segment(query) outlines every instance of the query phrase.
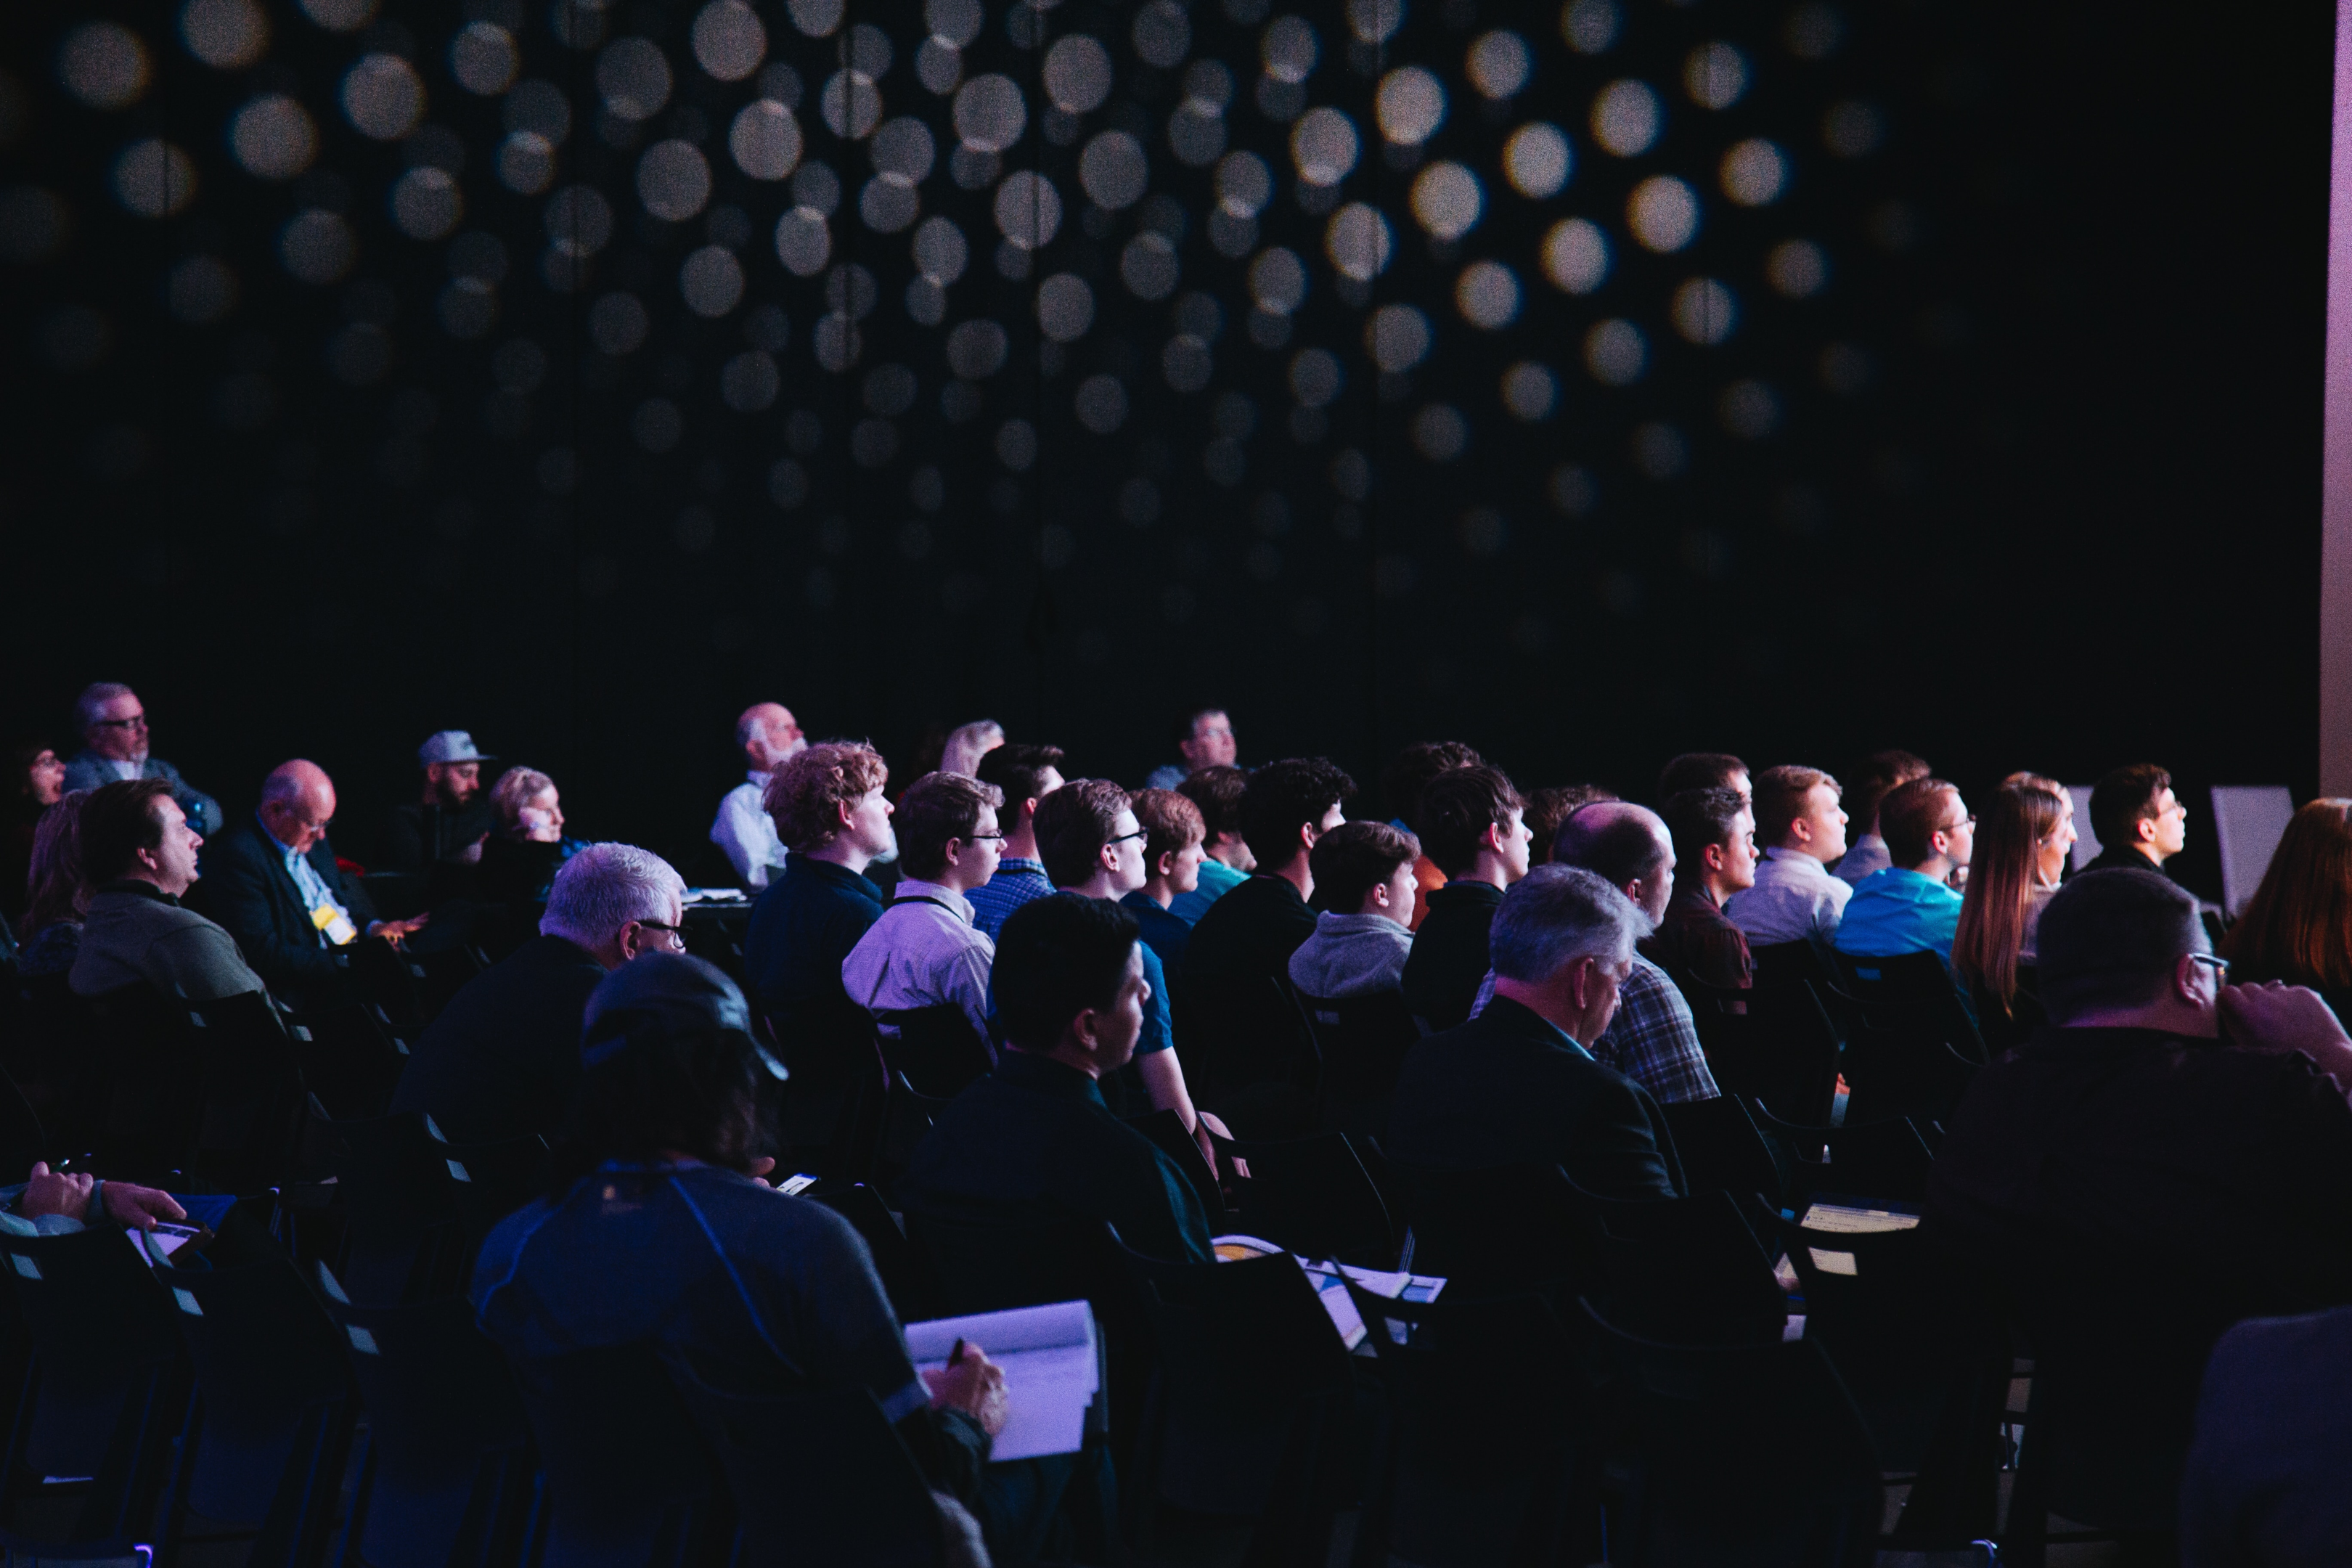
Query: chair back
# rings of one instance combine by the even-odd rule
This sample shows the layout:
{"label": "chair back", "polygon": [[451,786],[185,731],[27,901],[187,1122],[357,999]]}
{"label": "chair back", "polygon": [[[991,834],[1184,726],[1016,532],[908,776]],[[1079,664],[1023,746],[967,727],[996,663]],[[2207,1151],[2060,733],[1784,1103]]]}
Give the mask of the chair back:
{"label": "chair back", "polygon": [[1126,1119],[1126,1124],[1148,1139],[1181,1169],[1213,1225],[1222,1225],[1226,1205],[1215,1173],[1191,1133],[1184,1127],[1181,1117],[1172,1109],[1160,1109]]}
{"label": "chair back", "polygon": [[925,1320],[941,1313],[937,1305],[939,1289],[928,1260],[909,1240],[880,1194],[869,1184],[821,1183],[803,1195],[834,1210],[851,1224],[864,1240],[898,1318],[902,1323]]}
{"label": "chair back", "polygon": [[1661,1106],[1692,1194],[1718,1190],[1738,1194],[1761,1194],[1775,1209],[1780,1205],[1787,1175],[1759,1132],[1756,1123],[1737,1094],[1728,1089],[1712,1100],[1668,1103]]}
{"label": "chair back", "polygon": [[305,1012],[288,1021],[288,1030],[304,1081],[331,1116],[341,1120],[384,1115],[410,1054],[408,1043],[394,1033],[380,1008],[357,1001]]}
{"label": "chair back", "polygon": [[952,1003],[893,1012],[881,1016],[880,1024],[897,1028],[895,1039],[886,1029],[880,1036],[885,1061],[892,1072],[926,1096],[943,1100],[953,1097],[971,1082],[992,1070],[991,1054],[961,1007]]}
{"label": "chair back", "polygon": [[1448,1295],[1512,1294],[1568,1281],[1598,1289],[1591,1211],[1558,1164],[1515,1164],[1467,1170],[1446,1170],[1391,1160],[1390,1169],[1402,1193],[1412,1239],[1412,1268],[1418,1273],[1449,1279]]}
{"label": "chair back", "polygon": [[187,1010],[144,984],[125,987],[90,1000],[107,1089],[98,1151],[117,1174],[148,1177],[155,1184],[171,1184],[173,1173],[188,1167],[202,1095],[202,1059],[189,1046],[190,1023]]}
{"label": "chair back", "polygon": [[1246,1167],[1249,1175],[1238,1180],[1239,1211],[1230,1222],[1243,1231],[1276,1243],[1300,1255],[1321,1259],[1335,1258],[1378,1270],[1394,1268],[1399,1242],[1383,1200],[1346,1134],[1328,1131],[1306,1137],[1276,1141],[1215,1141],[1222,1155]]}
{"label": "chair back", "polygon": [[542,1568],[675,1568],[725,1560],[733,1521],[724,1489],[713,1483],[719,1466],[664,1366],[649,1345],[626,1345],[517,1362],[515,1375],[537,1444],[545,1487],[543,1533],[533,1543]]}
{"label": "chair back", "polygon": [[1694,1019],[1711,1074],[1724,1095],[1760,1098],[1789,1116],[1804,1121],[1826,1121],[1833,1103],[1839,1068],[1840,1035],[1811,982],[1799,979],[1738,993],[1741,1011],[1731,1012],[1720,1005],[1703,1009],[1694,1001]]}
{"label": "chair back", "polygon": [[1339,999],[1297,998],[1311,1020],[1323,1064],[1323,1125],[1356,1134],[1377,1133],[1385,1129],[1387,1107],[1406,1053],[1422,1038],[1421,1027],[1401,993],[1391,991]]}
{"label": "chair back", "polygon": [[298,1154],[298,1137],[307,1091],[292,1040],[274,1000],[257,991],[190,1005],[191,1039],[201,1063],[203,1101],[192,1153],[194,1172],[208,1183],[226,1190],[250,1192],[284,1184],[293,1176]]}
{"label": "chair back", "polygon": [[1184,1040],[1188,1075],[1197,1066],[1202,1086],[1193,1095],[1246,1133],[1255,1135],[1306,1130],[1311,1123],[1322,1066],[1314,1027],[1286,979],[1261,974],[1244,981],[1188,982],[1177,996],[1179,1037]]}
{"label": "chair back", "polygon": [[1777,1247],[1769,1231],[1763,1239],[1728,1194],[1717,1191],[1685,1198],[1641,1202],[1591,1199],[1601,1226],[1595,1243],[1611,1320],[1650,1339],[1676,1343],[1778,1342],[1788,1318],[1788,1301],[1771,1270]]}
{"label": "chair back", "polygon": [[1916,1204],[1924,1199],[1934,1154],[1927,1138],[1916,1124],[1903,1117],[1832,1126],[1798,1126],[1780,1121],[1760,1104],[1750,1104],[1757,1128],[1790,1172],[1785,1205],[1801,1215],[1816,1195]]}

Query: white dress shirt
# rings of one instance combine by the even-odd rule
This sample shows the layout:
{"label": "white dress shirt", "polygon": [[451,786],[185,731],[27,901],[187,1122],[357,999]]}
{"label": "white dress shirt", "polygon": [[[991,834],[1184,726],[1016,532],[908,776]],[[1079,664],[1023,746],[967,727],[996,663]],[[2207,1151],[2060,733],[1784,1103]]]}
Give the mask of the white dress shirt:
{"label": "white dress shirt", "polygon": [[1868,877],[1891,866],[1891,857],[1884,837],[1874,834],[1866,834],[1853,843],[1836,866],[1833,875],[1853,887]]}
{"label": "white dress shirt", "polygon": [[765,889],[784,865],[788,855],[763,805],[763,795],[770,773],[754,769],[747,776],[748,782],[732,789],[723,798],[709,835],[711,841],[721,847],[747,889],[754,892]]}
{"label": "white dress shirt", "polygon": [[1724,907],[1724,914],[1745,933],[1752,946],[1803,940],[1832,940],[1853,889],[1851,884],[1832,874],[1820,859],[1800,850],[1771,847],[1757,866],[1755,885],[1732,895]]}
{"label": "white dress shirt", "polygon": [[990,980],[995,949],[992,940],[974,925],[972,905],[963,894],[943,886],[910,879],[899,879],[894,901],[855,946],[842,965],[843,984],[852,1000],[877,1016],[946,1004],[961,1006],[993,1060],[988,1026]]}

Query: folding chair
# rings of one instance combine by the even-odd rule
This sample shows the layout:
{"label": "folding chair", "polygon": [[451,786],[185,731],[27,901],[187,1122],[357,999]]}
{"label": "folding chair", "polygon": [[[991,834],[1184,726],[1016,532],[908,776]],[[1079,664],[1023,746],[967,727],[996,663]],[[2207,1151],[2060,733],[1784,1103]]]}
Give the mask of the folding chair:
{"label": "folding chair", "polygon": [[1176,995],[1176,1034],[1183,1043],[1187,1073],[1200,1075],[1194,1102],[1213,1110],[1246,1137],[1281,1137],[1308,1131],[1314,1124],[1322,1066],[1315,1031],[1297,994],[1285,979],[1267,974],[1240,984],[1189,984]]}
{"label": "folding chair", "polygon": [[1818,1194],[1916,1204],[1924,1199],[1934,1157],[1926,1139],[1914,1121],[1901,1118],[1837,1126],[1796,1126],[1780,1121],[1759,1105],[1755,1108],[1755,1123],[1763,1138],[1780,1151],[1789,1173],[1784,1205],[1801,1215]]}
{"label": "folding chair", "polygon": [[288,1028],[305,1082],[333,1118],[352,1119],[384,1115],[411,1052],[407,1042],[393,1032],[381,1010],[369,1004],[352,1002],[338,1006],[304,1012],[288,1020]]}
{"label": "folding chair", "polygon": [[1379,1270],[1394,1268],[1399,1244],[1383,1201],[1346,1134],[1333,1131],[1276,1142],[1213,1140],[1222,1155],[1246,1165],[1249,1176],[1237,1180],[1238,1211],[1230,1222],[1244,1231],[1314,1258],[1335,1258]]}
{"label": "folding chair", "polygon": [[896,1314],[901,1322],[923,1321],[937,1314],[938,1286],[932,1278],[928,1261],[909,1240],[879,1193],[866,1184],[844,1184],[822,1182],[802,1194],[834,1210],[851,1224],[864,1240]]}
{"label": "folding chair", "polygon": [[331,1123],[327,1131],[339,1149],[346,1219],[346,1248],[339,1274],[354,1300],[369,1305],[390,1305],[463,1289],[474,1252],[498,1221],[530,1199],[543,1170],[546,1145],[535,1134],[480,1146],[449,1144],[427,1115],[411,1112],[364,1121]]}
{"label": "folding chair", "polygon": [[1126,1124],[1143,1135],[1178,1165],[1192,1187],[1212,1224],[1222,1224],[1225,1207],[1215,1173],[1174,1109],[1154,1110],[1126,1119]]}
{"label": "folding chair", "polygon": [[885,1014],[878,1021],[898,1030],[895,1037],[886,1030],[879,1035],[885,1062],[895,1077],[907,1082],[926,1096],[943,1100],[951,1098],[970,1083],[991,1071],[992,1060],[987,1045],[980,1038],[961,1007],[951,1003]]}
{"label": "folding chair", "polygon": [[1781,1203],[1787,1173],[1777,1163],[1747,1109],[1737,1096],[1727,1091],[1716,1099],[1661,1105],[1689,1187],[1694,1194],[1717,1189],[1738,1194],[1760,1194],[1776,1209]]}
{"label": "folding chair", "polygon": [[1785,1330],[1789,1306],[1771,1268],[1777,1248],[1768,1228],[1764,1239],[1729,1195],[1719,1191],[1681,1199],[1637,1203],[1590,1198],[1601,1225],[1595,1246],[1611,1320],[1654,1340],[1687,1343],[1777,1342]]}
{"label": "folding chair", "polygon": [[629,1345],[516,1362],[514,1371],[536,1442],[544,1482],[544,1507],[525,1556],[543,1568],[677,1568],[725,1561],[733,1532],[733,1508],[725,1489],[713,1481],[719,1467],[652,1347]]}
{"label": "folding chair", "polygon": [[320,1282],[344,1338],[350,1369],[367,1408],[367,1426],[352,1507],[330,1560],[344,1568],[488,1568],[515,1563],[534,1501],[529,1423],[506,1356],[478,1331],[470,1303],[456,1296],[405,1307],[355,1307],[322,1265]]}
{"label": "folding chair", "polygon": [[1591,1242],[1592,1213],[1557,1164],[1520,1164],[1466,1170],[1444,1170],[1391,1160],[1390,1168],[1403,1193],[1412,1241],[1411,1267],[1414,1272],[1449,1279],[1448,1296],[1513,1294],[1563,1286],[1599,1290],[1598,1261]]}
{"label": "folding chair", "polygon": [[253,1193],[290,1181],[297,1163],[299,1131],[307,1092],[291,1039],[275,1003],[264,993],[247,993],[190,1005],[190,1040],[200,1060],[202,1110],[190,1154],[193,1171],[202,1181],[227,1191]]}
{"label": "folding chair", "polygon": [[247,1562],[296,1568],[318,1563],[337,1509],[356,1415],[354,1392],[340,1334],[291,1262],[279,1254],[232,1268],[166,1269],[158,1274],[177,1309],[175,1320],[189,1353],[195,1386],[164,1507],[163,1554],[170,1559],[189,1543],[191,1517],[255,1538]]}
{"label": "folding chair", "polygon": [[887,1189],[894,1187],[922,1141],[950,1101],[919,1092],[902,1073],[895,1074],[883,1105],[879,1138],[870,1173],[875,1183]]}
{"label": "folding chair", "polygon": [[1311,1020],[1323,1066],[1320,1126],[1358,1136],[1380,1133],[1386,1126],[1388,1104],[1406,1053],[1422,1038],[1421,1027],[1400,992],[1385,992],[1335,1000],[1299,996],[1298,1000]]}
{"label": "folding chair", "polygon": [[147,1184],[168,1185],[188,1166],[201,1098],[201,1059],[187,1039],[190,1030],[187,1011],[152,989],[139,984],[90,999],[106,1091],[95,1159],[100,1173],[145,1181]]}

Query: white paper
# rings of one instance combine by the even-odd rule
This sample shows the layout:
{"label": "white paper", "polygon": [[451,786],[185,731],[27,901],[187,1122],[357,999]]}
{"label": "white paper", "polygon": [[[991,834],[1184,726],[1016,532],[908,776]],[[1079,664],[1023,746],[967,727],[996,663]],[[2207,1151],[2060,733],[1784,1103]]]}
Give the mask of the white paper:
{"label": "white paper", "polygon": [[1917,1215],[1892,1209],[1861,1208],[1817,1202],[1810,1206],[1800,1223],[1803,1229],[1837,1234],[1879,1234],[1910,1229],[1921,1223]]}
{"label": "white paper", "polygon": [[957,1339],[978,1347],[1004,1371],[1008,1408],[1007,1426],[993,1440],[992,1458],[1002,1461],[1076,1452],[1083,1445],[1087,1415],[1101,1384],[1096,1330],[1089,1304],[1082,1300],[906,1324],[908,1352],[919,1373],[943,1372]]}
{"label": "white paper", "polygon": [[[1434,1300],[1446,1285],[1443,1279],[1365,1269],[1343,1264],[1316,1263],[1300,1257],[1297,1260],[1318,1292],[1318,1297],[1348,1349],[1354,1352],[1368,1331],[1343,1281],[1343,1276],[1375,1295],[1418,1303]],[[1404,1334],[1401,1325],[1391,1331],[1396,1342],[1403,1342]]]}

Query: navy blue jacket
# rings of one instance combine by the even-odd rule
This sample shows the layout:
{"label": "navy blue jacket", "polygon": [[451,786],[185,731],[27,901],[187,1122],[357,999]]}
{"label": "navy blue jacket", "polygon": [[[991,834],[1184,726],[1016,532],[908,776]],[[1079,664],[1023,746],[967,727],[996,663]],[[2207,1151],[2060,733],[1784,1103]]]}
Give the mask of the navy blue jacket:
{"label": "navy blue jacket", "polygon": [[830,1041],[866,1038],[871,1027],[870,1016],[849,997],[842,979],[842,963],[884,910],[879,890],[863,876],[836,864],[793,853],[782,875],[756,901],[745,939],[745,973],[755,1000],[789,1051],[802,1036]]}

